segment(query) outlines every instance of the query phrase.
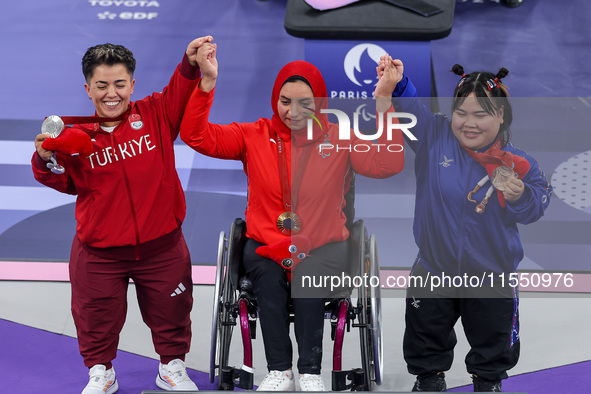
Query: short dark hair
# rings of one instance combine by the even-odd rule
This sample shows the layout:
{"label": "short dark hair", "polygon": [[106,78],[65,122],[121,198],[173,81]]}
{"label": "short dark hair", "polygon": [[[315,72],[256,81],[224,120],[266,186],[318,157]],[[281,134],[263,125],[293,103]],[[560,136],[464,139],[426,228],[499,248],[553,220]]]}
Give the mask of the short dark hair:
{"label": "short dark hair", "polygon": [[455,89],[454,94],[454,99],[452,105],[452,112],[461,106],[467,96],[472,93],[475,95],[478,103],[485,111],[491,115],[495,115],[500,108],[503,107],[503,123],[501,124],[499,132],[501,139],[502,146],[506,146],[510,142],[511,136],[510,126],[513,119],[512,107],[508,99],[507,87],[500,81],[510,72],[505,68],[500,68],[496,75],[490,72],[478,71],[469,74],[465,74],[462,66],[458,64],[453,66],[451,71],[462,77]]}
{"label": "short dark hair", "polygon": [[129,74],[133,77],[134,71],[135,71],[136,61],[131,51],[123,46],[106,43],[91,47],[87,50],[82,60],[82,70],[85,78],[88,82],[92,78],[94,71],[97,66],[104,65],[112,66],[116,64],[123,64]]}

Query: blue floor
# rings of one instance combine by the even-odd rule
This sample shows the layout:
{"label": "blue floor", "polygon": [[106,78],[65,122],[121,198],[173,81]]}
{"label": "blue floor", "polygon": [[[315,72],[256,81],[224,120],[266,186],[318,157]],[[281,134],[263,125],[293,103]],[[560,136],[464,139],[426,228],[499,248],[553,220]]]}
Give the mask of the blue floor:
{"label": "blue floor", "polygon": [[480,69],[495,70],[504,66],[511,72],[505,81],[510,89],[510,95],[518,97],[580,97],[589,98],[591,94],[591,73],[588,65],[591,60],[591,30],[588,23],[591,12],[591,3],[584,0],[549,1],[545,0],[524,0],[521,7],[509,8],[489,0],[479,3],[470,1],[456,4],[453,32],[447,37],[432,44],[434,66],[439,95],[451,95],[458,77],[448,72],[455,63],[463,64],[467,72]]}

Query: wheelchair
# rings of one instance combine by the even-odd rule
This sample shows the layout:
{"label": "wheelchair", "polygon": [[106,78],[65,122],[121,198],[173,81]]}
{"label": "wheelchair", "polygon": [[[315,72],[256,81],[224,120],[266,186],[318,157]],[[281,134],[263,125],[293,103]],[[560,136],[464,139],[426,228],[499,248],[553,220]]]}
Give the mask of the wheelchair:
{"label": "wheelchair", "polygon": [[[223,230],[219,236],[214,300],[213,304],[210,359],[210,383],[214,383],[217,375],[218,390],[233,390],[237,388],[252,390],[254,375],[252,348],[252,341],[255,337],[257,316],[256,300],[252,292],[252,284],[241,270],[242,251],[246,240],[246,223],[238,217],[232,224],[228,237]],[[350,296],[356,289],[349,289],[347,296],[328,301],[325,308],[325,318],[331,319],[331,337],[334,343],[333,350],[332,391],[370,391],[382,382],[383,370],[381,312],[380,287],[365,284],[357,288],[357,298],[355,306]],[[349,239],[349,263],[352,275],[370,278],[379,276],[379,268],[376,235],[367,236],[365,225],[362,220],[357,220],[351,227]],[[342,357],[344,334],[350,330],[351,326],[359,329],[361,360],[361,367],[348,370],[342,370]],[[237,368],[229,365],[229,355],[233,329],[239,324],[243,347],[243,355],[242,366]]]}

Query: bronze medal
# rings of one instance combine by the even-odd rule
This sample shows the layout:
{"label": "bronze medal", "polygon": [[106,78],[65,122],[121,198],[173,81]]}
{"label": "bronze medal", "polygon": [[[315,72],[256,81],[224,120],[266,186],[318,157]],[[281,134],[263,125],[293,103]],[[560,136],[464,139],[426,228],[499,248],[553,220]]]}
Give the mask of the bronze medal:
{"label": "bronze medal", "polygon": [[517,176],[512,169],[506,166],[499,166],[492,172],[491,177],[491,182],[495,188],[500,191],[504,191],[504,184],[512,178]]}
{"label": "bronze medal", "polygon": [[277,222],[277,227],[283,234],[288,235],[294,234],[298,233],[301,229],[301,221],[299,217],[293,212],[287,211],[278,216]]}

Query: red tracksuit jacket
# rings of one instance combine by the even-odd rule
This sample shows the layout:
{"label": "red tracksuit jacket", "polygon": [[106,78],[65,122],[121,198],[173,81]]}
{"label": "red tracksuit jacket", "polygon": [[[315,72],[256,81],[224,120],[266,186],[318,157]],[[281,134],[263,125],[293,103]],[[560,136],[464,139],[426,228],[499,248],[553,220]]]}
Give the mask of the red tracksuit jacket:
{"label": "red tracksuit jacket", "polygon": [[77,195],[75,214],[77,222],[77,235],[83,244],[97,248],[102,248],[139,245],[158,238],[178,228],[184,219],[186,210],[184,194],[175,167],[173,144],[178,135],[186,103],[199,78],[199,69],[191,66],[185,56],[177,67],[168,85],[162,91],[130,104],[128,115],[111,134],[102,130],[95,124],[78,125],[74,126],[88,133],[93,140],[93,153],[87,157],[74,157],[57,154],[57,161],[67,169],[64,174],[58,175],[51,172],[35,151],[32,160],[34,176],[41,183],[63,193]]}
{"label": "red tracksuit jacket", "polygon": [[[209,124],[208,119],[215,92],[205,93],[196,87],[188,103],[181,131],[183,141],[200,153],[217,158],[239,160],[243,162],[248,178],[248,201],[245,216],[247,224],[247,236],[264,244],[272,244],[286,237],[278,229],[276,224],[278,216],[284,211],[277,157],[276,142],[270,119],[262,118],[253,123],[233,123],[229,125]],[[345,204],[344,196],[349,188],[353,170],[362,175],[374,178],[385,178],[402,171],[404,163],[404,152],[389,152],[383,145],[379,151],[377,146],[354,137],[351,141],[352,146],[359,145],[358,151],[343,149],[338,152],[334,149],[321,151],[316,147],[310,156],[299,192],[299,197],[295,211],[302,220],[301,234],[310,238],[312,250],[329,242],[337,242],[347,240],[349,233],[345,225],[347,219],[343,211]],[[328,132],[320,142],[329,142],[335,146],[345,144],[338,140],[338,124],[329,124]],[[402,134],[397,130],[392,141],[387,141],[385,134],[377,141],[385,145],[398,144],[401,148],[404,144]],[[285,144],[288,157],[295,150],[292,141],[286,140]],[[291,160],[287,161],[291,181]]]}

